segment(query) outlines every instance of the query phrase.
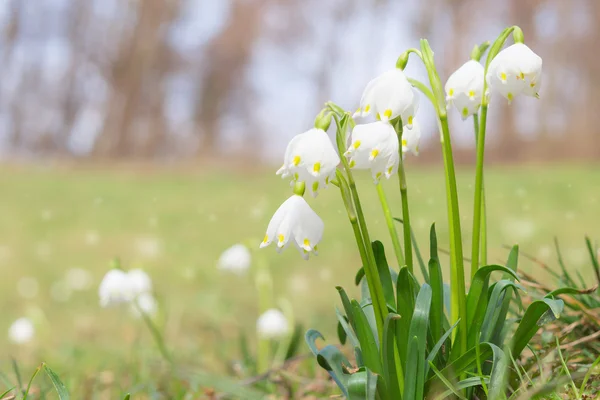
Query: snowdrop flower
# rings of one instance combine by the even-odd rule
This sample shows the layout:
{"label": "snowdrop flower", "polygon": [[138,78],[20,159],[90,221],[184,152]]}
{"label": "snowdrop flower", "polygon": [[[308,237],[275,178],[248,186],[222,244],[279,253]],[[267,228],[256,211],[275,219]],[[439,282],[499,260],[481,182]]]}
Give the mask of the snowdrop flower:
{"label": "snowdrop flower", "polygon": [[258,336],[264,339],[278,339],[286,336],[289,332],[289,324],[282,312],[276,309],[269,309],[260,316],[257,321],[257,330]]}
{"label": "snowdrop flower", "polygon": [[127,274],[127,278],[129,281],[130,289],[132,292],[132,296],[136,297],[144,293],[151,292],[152,290],[152,282],[150,278],[147,273],[140,269],[131,269]]}
{"label": "snowdrop flower", "polygon": [[35,332],[34,326],[31,320],[27,318],[23,317],[13,322],[9,329],[8,334],[9,338],[13,343],[20,344],[26,343],[32,340],[34,336]]}
{"label": "snowdrop flower", "polygon": [[107,272],[100,284],[99,289],[100,304],[102,307],[106,307],[129,302],[134,298],[131,282],[126,272],[118,269],[112,269]]}
{"label": "snowdrop flower", "polygon": [[249,268],[251,264],[251,254],[248,248],[241,244],[235,244],[223,252],[220,257],[217,264],[219,270],[229,271],[240,275],[246,272]]}
{"label": "snowdrop flower", "polygon": [[460,113],[463,120],[476,113],[477,113],[482,100],[484,81],[484,67],[478,61],[470,60],[464,64],[450,76],[445,86],[446,98],[449,104],[452,103]]}
{"label": "snowdrop flower", "polygon": [[330,179],[334,177],[336,168],[340,161],[340,159],[331,142],[326,132],[321,129],[313,128],[306,132],[295,136],[289,143],[286,149],[283,166],[275,173],[285,178],[292,176],[294,181],[304,181],[311,190],[313,197],[317,195],[318,189],[326,187]]}
{"label": "snowdrop flower", "polygon": [[381,121],[388,121],[399,116],[402,118],[403,123],[411,127],[413,122],[413,119],[418,109],[418,93],[412,86],[407,79],[403,71],[397,68],[395,68],[386,72],[370,81],[364,91],[360,103],[360,107],[353,116],[358,116],[365,117],[374,112]]}
{"label": "snowdrop flower", "polygon": [[404,157],[409,151],[416,156],[419,154],[419,145],[421,137],[421,132],[420,127],[417,121],[413,121],[413,127],[409,129],[406,125],[403,129],[402,138],[402,151]]}
{"label": "snowdrop flower", "polygon": [[542,59],[523,43],[516,43],[497,53],[499,54],[490,62],[486,78],[491,91],[496,91],[509,100],[509,104],[515,96],[522,93],[528,96],[538,97],[538,92],[541,84],[542,72]]}
{"label": "snowdrop flower", "polygon": [[273,240],[277,240],[277,252],[283,250],[291,242],[298,248],[304,259],[308,259],[309,253],[313,252],[316,254],[318,244],[322,238],[324,229],[324,224],[320,217],[314,212],[303,197],[298,195],[292,195],[277,209],[268,225],[265,237],[260,245],[260,249],[270,245]]}
{"label": "snowdrop flower", "polygon": [[367,124],[357,125],[353,128],[351,139],[351,144],[345,154],[349,158],[349,167],[359,169],[371,169],[372,175],[376,184],[383,174],[388,179],[392,174],[397,171],[399,163],[399,146],[397,134],[392,126],[386,122],[379,121]]}
{"label": "snowdrop flower", "polygon": [[152,317],[156,314],[158,307],[156,300],[152,294],[148,292],[140,294],[131,304],[130,307],[131,314],[136,317],[140,317],[141,315],[140,310],[147,315]]}

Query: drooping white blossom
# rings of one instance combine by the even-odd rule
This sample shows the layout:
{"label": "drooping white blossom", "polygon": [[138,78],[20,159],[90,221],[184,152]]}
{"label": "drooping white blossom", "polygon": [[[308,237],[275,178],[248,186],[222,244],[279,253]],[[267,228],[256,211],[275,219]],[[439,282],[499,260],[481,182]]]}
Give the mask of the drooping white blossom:
{"label": "drooping white blossom", "polygon": [[32,340],[35,334],[35,329],[33,323],[30,319],[25,317],[21,317],[12,323],[10,327],[8,332],[8,336],[11,342],[18,344],[23,344],[28,342]]}
{"label": "drooping white blossom", "polygon": [[482,101],[484,81],[484,67],[477,61],[473,60],[469,60],[454,72],[449,78],[445,86],[446,98],[449,104],[453,104],[459,112],[463,120],[478,112],[479,107]]}
{"label": "drooping white blossom", "polygon": [[249,268],[251,264],[251,254],[249,249],[242,244],[235,244],[223,252],[219,258],[217,264],[218,269],[235,273],[241,275],[245,273]]}
{"label": "drooping white blossom", "polygon": [[128,271],[127,276],[130,284],[130,288],[132,292],[133,297],[136,297],[144,293],[152,292],[152,281],[148,274],[144,271],[138,268]]}
{"label": "drooping white blossom", "polygon": [[283,313],[277,309],[269,309],[260,316],[257,321],[257,333],[260,338],[267,339],[279,339],[287,335],[290,330],[289,324]]}
{"label": "drooping white blossom", "polygon": [[129,302],[135,297],[131,282],[127,273],[118,269],[112,269],[106,273],[99,286],[99,292],[100,304],[102,307],[106,307]]}
{"label": "drooping white blossom", "polygon": [[399,153],[399,144],[397,135],[394,129],[388,122],[379,121],[373,123],[358,125],[355,126],[352,133],[350,146],[344,155],[349,158],[349,167],[359,169],[370,169],[376,184],[382,176],[389,178],[398,168],[400,158]]}
{"label": "drooping white blossom", "polygon": [[380,75],[369,82],[366,87],[361,98],[360,107],[353,116],[358,116],[365,117],[373,113],[382,121],[388,121],[399,116],[402,118],[403,124],[411,126],[419,104],[419,97],[417,92],[410,83],[402,70],[395,68]]}
{"label": "drooping white blossom", "polygon": [[542,59],[523,43],[516,43],[499,52],[489,65],[486,78],[491,92],[496,92],[508,99],[509,103],[513,100],[515,96],[522,94],[534,97],[538,97],[538,92],[541,85],[542,75]]}
{"label": "drooping white blossom", "polygon": [[261,243],[260,248],[268,246],[274,241],[276,241],[277,251],[282,251],[291,241],[300,252],[304,259],[308,259],[311,252],[316,254],[317,246],[322,238],[324,229],[324,224],[320,217],[315,213],[302,196],[296,195],[292,195],[277,209],[268,225],[265,237]]}
{"label": "drooping white blossom", "polygon": [[133,316],[137,317],[141,316],[140,310],[148,316],[153,317],[156,313],[158,308],[157,301],[151,292],[146,292],[139,295],[131,302],[130,306],[130,310]]}
{"label": "drooping white blossom", "polygon": [[317,195],[318,189],[326,187],[330,179],[334,177],[336,168],[340,161],[340,159],[333,145],[326,132],[321,129],[314,128],[295,136],[289,143],[286,149],[283,166],[276,173],[284,178],[292,177],[293,181],[305,182],[306,186],[310,189],[313,196]]}
{"label": "drooping white blossom", "polygon": [[412,128],[408,128],[406,125],[403,129],[402,138],[402,151],[404,156],[409,152],[415,155],[415,156],[419,154],[419,147],[421,136],[421,130],[419,125],[417,121],[414,120]]}

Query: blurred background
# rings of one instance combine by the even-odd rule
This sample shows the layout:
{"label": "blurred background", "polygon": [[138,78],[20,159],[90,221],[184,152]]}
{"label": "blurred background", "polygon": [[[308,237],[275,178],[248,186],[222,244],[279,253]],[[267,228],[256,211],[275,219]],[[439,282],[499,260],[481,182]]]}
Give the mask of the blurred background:
{"label": "blurred background", "polygon": [[[240,331],[253,336],[258,313],[252,273],[240,277],[217,271],[216,261],[223,250],[238,242],[259,243],[272,213],[291,191],[275,174],[289,138],[310,128],[323,103],[331,99],[350,111],[356,109],[364,86],[372,77],[394,66],[397,56],[424,36],[430,40],[443,81],[468,58],[474,44],[493,39],[509,24],[522,26],[527,44],[545,60],[541,99],[517,98],[509,108],[504,99],[494,97],[489,110],[487,159],[495,165],[485,171],[491,262],[502,262],[508,253],[502,246],[520,242],[522,250],[545,262],[555,262],[554,235],[558,236],[568,268],[590,274],[583,234],[600,239],[600,169],[600,59],[596,49],[600,40],[600,3],[596,0],[360,0],[1,0],[0,5],[0,280],[0,372],[11,371],[9,355],[19,361],[26,375],[46,359],[81,399],[98,390],[111,394],[148,382],[156,370],[151,362],[159,357],[144,324],[121,310],[99,308],[96,288],[115,256],[125,268],[141,267],[151,275],[159,303],[158,322],[177,358],[208,370],[223,371],[238,356]],[[339,284],[354,292],[353,276],[360,263],[341,200],[332,187],[309,201],[327,225],[319,256],[305,263],[293,249],[277,256],[271,247],[253,255],[271,266],[276,297],[291,301],[299,323],[322,330],[332,342],[335,336],[334,308]],[[407,160],[413,227],[423,250],[427,249],[429,224],[436,221],[441,247],[449,247],[441,154],[432,107],[422,99],[418,117],[425,134],[421,155]],[[465,254],[469,254],[474,173],[473,124],[451,111],[453,143],[458,161]],[[383,240],[392,261],[386,225],[370,177],[359,173],[359,184],[373,237]],[[22,315],[35,321],[35,337],[18,346],[2,333]],[[384,184],[396,215],[401,213],[396,180]],[[411,59],[406,73],[426,82],[425,71],[417,59]],[[523,260],[519,268],[536,271],[534,263]]]}

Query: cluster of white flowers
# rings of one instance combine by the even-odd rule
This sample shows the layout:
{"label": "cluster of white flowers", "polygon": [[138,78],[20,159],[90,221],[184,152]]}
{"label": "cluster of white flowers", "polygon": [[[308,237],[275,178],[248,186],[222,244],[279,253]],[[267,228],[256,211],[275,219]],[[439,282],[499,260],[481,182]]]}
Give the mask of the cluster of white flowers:
{"label": "cluster of white flowers", "polygon": [[249,268],[251,264],[251,257],[250,250],[242,244],[235,244],[223,252],[218,260],[217,265],[218,269],[234,273],[242,276]]}
{"label": "cluster of white flowers", "polygon": [[145,313],[149,315],[154,315],[157,310],[157,304],[152,292],[152,282],[149,276],[141,269],[133,269],[127,272],[119,269],[112,269],[106,273],[99,286],[99,290],[100,306],[107,307],[123,304],[128,304],[133,315],[140,316],[140,309]]}
{"label": "cluster of white flowers", "polygon": [[519,94],[523,94],[527,96],[538,97],[538,92],[541,84],[542,70],[542,59],[523,43],[516,43],[499,52],[490,63],[484,80],[484,68],[478,61],[469,60],[450,76],[445,86],[446,97],[449,104],[453,104],[460,113],[463,119],[477,113],[483,98],[484,83],[487,82],[491,93],[498,93],[507,99],[509,103]]}

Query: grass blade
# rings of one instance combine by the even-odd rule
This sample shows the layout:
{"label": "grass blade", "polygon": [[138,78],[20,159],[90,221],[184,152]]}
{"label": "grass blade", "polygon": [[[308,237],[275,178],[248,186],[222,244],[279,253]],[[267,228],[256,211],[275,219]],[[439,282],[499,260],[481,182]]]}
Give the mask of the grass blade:
{"label": "grass blade", "polygon": [[560,300],[542,299],[544,300],[537,300],[530,304],[521,320],[513,337],[511,347],[511,352],[514,358],[518,359],[522,351],[523,350],[540,327],[540,320],[545,313],[550,311],[557,319],[565,304]]}
{"label": "grass blade", "polygon": [[356,330],[357,337],[359,341],[364,363],[367,368],[377,374],[382,374],[383,370],[380,357],[377,343],[370,324],[362,308],[356,300],[352,300],[351,302],[353,309],[353,314],[355,318]]}
{"label": "grass blade", "polygon": [[37,367],[30,379],[27,387],[26,390],[23,395],[23,400],[25,400],[28,398],[29,392],[31,388],[33,381],[39,372],[40,372],[44,365],[44,363]]}
{"label": "grass blade", "polygon": [[21,376],[17,362],[13,357],[11,360],[12,367],[16,377],[18,390],[21,393],[23,393],[23,384]]}
{"label": "grass blade", "polygon": [[600,264],[598,260],[596,252],[595,252],[592,244],[590,238],[586,236],[585,240],[586,240],[587,247],[590,254],[591,259],[593,268],[595,273],[598,285],[600,285]]}
{"label": "grass blade", "polygon": [[432,291],[432,301],[430,313],[430,327],[432,338],[432,342],[437,342],[444,332],[444,303],[443,278],[440,264],[437,252],[437,241],[435,229],[435,224],[432,224],[430,234],[431,249],[430,260],[428,264],[430,277],[430,284]]}
{"label": "grass blade", "polygon": [[460,393],[460,389],[455,388],[449,380],[440,373],[440,372],[430,360],[428,363],[430,367],[435,374],[440,380],[450,391],[445,392],[440,396],[437,397],[437,399],[444,399],[449,398],[450,394],[454,394],[458,398],[462,400],[468,400]]}
{"label": "grass blade", "polygon": [[[583,394],[588,381],[592,374],[594,369],[600,362],[600,355],[592,364],[588,370],[584,378],[580,387],[580,393]],[[1,395],[0,398],[2,397]]]}
{"label": "grass blade", "polygon": [[429,372],[429,362],[432,362],[435,358],[440,349],[445,342],[450,336],[452,332],[458,324],[460,322],[458,321],[451,327],[450,327],[438,341],[434,346],[430,352],[427,358],[428,363],[425,366],[425,376],[427,376]]}
{"label": "grass blade", "polygon": [[508,376],[507,372],[508,366],[508,359],[503,350],[493,344],[490,344],[493,354],[493,364],[489,382],[489,391],[488,398],[491,400],[503,399],[505,396],[506,384]]}
{"label": "grass blade", "polygon": [[[414,398],[419,399],[423,398],[425,378],[425,361],[426,341],[428,330],[428,324],[432,298],[432,288],[427,284],[423,284],[418,294],[410,327],[409,336],[411,339],[410,346],[407,350],[407,368],[405,368],[407,376],[405,380],[405,395],[406,399]],[[417,340],[415,344],[415,337]]]}
{"label": "grass blade", "polygon": [[393,310],[396,306],[396,302],[394,294],[394,288],[391,277],[390,270],[385,254],[385,250],[383,244],[379,241],[373,241],[372,246],[379,277],[382,285],[387,305]]}
{"label": "grass blade", "polygon": [[382,347],[384,377],[386,382],[389,396],[392,399],[400,399],[404,386],[402,369],[400,362],[397,345],[395,347],[396,328],[401,317],[397,314],[389,313],[384,323],[383,348]]}
{"label": "grass blade", "polygon": [[54,371],[53,371],[43,362],[43,368],[47,375],[50,379],[58,395],[60,400],[68,400],[70,397],[68,391],[66,387]]}
{"label": "grass blade", "polygon": [[415,301],[416,285],[414,284],[414,280],[407,267],[403,267],[399,273],[397,283],[397,313],[402,317],[402,322],[396,331],[397,337],[396,339],[400,357],[401,364],[404,370],[406,370],[407,348],[409,341],[409,330],[411,323],[415,306]]}

